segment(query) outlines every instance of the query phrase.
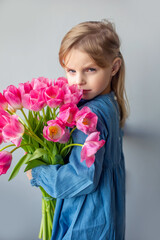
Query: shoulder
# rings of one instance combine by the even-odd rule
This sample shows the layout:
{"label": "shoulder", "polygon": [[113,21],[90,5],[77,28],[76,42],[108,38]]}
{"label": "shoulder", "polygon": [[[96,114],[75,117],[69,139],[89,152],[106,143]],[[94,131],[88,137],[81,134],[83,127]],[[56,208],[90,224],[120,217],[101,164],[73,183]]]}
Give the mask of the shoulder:
{"label": "shoulder", "polygon": [[103,95],[98,96],[95,98],[89,101],[86,101],[83,106],[87,106],[102,120],[106,121],[106,119],[114,118],[118,118],[119,120],[119,111],[118,104],[116,100],[114,92],[111,92],[111,93]]}
{"label": "shoulder", "polygon": [[93,112],[98,116],[98,124],[100,129],[106,129],[108,133],[108,130],[109,132],[111,128],[116,127],[116,128],[119,127],[119,109],[118,104],[116,100],[114,92],[111,92],[111,93],[99,96],[89,101],[84,102],[83,106],[88,106],[91,110]]}

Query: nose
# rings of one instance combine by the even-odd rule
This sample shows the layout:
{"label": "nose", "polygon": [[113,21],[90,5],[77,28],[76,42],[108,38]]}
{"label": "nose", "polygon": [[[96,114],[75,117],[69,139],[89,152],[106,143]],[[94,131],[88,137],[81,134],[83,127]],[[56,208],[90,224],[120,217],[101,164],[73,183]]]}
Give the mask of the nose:
{"label": "nose", "polygon": [[85,83],[85,79],[83,75],[84,74],[78,74],[76,80],[76,84],[79,85],[84,85]]}

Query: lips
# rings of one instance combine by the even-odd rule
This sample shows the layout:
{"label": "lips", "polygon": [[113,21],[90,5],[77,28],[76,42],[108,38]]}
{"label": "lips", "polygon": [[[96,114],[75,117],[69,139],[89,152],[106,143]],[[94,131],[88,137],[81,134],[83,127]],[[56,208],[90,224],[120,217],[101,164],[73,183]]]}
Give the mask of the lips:
{"label": "lips", "polygon": [[87,93],[91,91],[92,90],[83,90],[83,93]]}

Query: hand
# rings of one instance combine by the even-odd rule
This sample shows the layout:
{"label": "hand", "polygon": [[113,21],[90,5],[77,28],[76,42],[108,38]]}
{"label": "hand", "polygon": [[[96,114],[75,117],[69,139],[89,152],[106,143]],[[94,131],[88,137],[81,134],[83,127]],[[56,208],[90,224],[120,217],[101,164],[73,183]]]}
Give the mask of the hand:
{"label": "hand", "polygon": [[27,176],[30,181],[32,178],[32,176],[31,169],[27,171]]}

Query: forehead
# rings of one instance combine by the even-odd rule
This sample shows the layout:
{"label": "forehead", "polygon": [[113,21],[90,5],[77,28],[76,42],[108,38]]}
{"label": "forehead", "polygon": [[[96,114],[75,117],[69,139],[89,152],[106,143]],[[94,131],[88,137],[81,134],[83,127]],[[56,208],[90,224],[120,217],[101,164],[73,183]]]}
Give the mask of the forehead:
{"label": "forehead", "polygon": [[94,66],[92,65],[96,66],[96,64],[94,60],[85,52],[81,50],[77,49],[74,49],[74,48],[70,50],[66,57],[64,61],[66,67],[69,68],[83,68],[89,66]]}

